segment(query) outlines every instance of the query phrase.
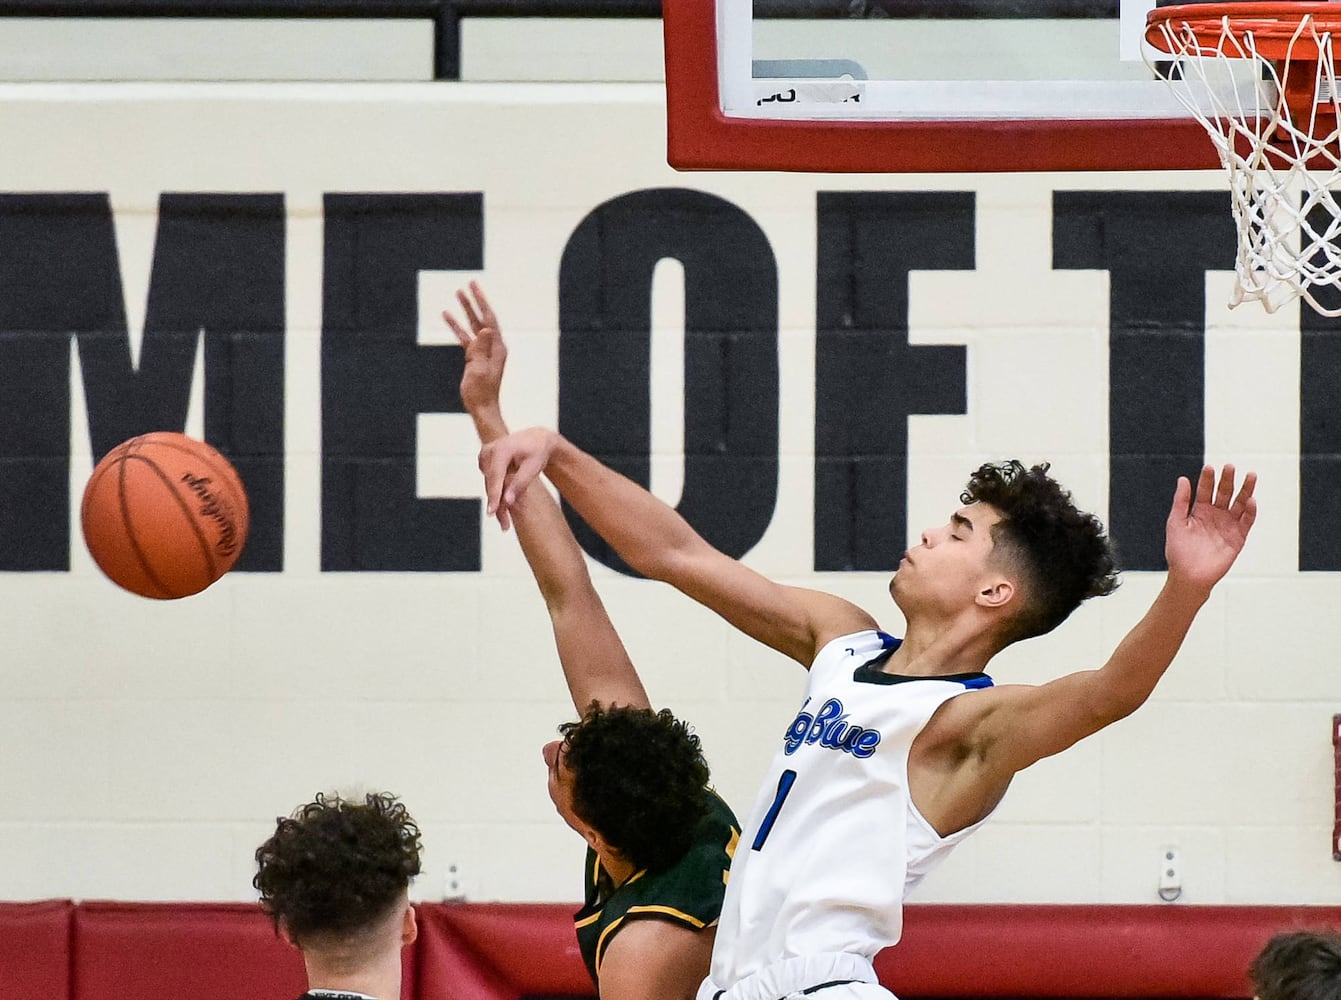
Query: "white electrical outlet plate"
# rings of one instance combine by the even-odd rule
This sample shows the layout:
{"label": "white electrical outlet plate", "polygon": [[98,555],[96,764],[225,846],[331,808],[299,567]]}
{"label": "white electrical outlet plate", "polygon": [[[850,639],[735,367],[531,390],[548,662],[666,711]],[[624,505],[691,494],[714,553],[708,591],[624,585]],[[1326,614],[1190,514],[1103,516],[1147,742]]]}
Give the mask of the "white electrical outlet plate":
{"label": "white electrical outlet plate", "polygon": [[1167,845],[1160,848],[1158,891],[1160,898],[1170,902],[1178,898],[1182,892],[1181,855],[1178,846]]}
{"label": "white electrical outlet plate", "polygon": [[462,866],[458,863],[450,863],[447,867],[444,883],[443,900],[448,901],[465,901],[468,896]]}

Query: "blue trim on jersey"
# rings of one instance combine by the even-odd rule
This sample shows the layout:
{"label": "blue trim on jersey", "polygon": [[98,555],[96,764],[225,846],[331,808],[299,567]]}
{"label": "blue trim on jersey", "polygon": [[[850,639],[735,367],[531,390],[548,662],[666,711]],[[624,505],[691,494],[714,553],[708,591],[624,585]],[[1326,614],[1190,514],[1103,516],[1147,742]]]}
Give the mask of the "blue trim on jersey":
{"label": "blue trim on jersey", "polygon": [[881,640],[882,651],[873,658],[865,662],[853,672],[854,682],[882,685],[891,685],[906,682],[932,680],[960,683],[967,689],[980,689],[992,687],[995,682],[984,672],[967,672],[943,675],[915,676],[890,673],[883,670],[883,666],[902,644],[902,640],[877,630],[876,635]]}

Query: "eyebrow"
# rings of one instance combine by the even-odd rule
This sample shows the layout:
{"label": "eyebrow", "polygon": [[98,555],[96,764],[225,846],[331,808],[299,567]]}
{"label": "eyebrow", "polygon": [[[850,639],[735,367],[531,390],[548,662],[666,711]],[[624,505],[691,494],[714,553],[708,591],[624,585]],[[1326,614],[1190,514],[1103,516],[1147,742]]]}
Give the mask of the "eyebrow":
{"label": "eyebrow", "polygon": [[971,533],[975,529],[972,520],[957,512],[952,514],[950,519],[952,524],[958,528],[962,528]]}

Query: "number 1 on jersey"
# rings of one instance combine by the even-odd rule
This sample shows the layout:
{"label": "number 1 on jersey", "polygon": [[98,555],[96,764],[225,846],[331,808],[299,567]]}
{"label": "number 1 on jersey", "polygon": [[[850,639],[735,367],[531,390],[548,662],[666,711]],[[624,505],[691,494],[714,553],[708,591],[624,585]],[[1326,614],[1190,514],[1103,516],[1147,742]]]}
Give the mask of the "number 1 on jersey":
{"label": "number 1 on jersey", "polygon": [[759,829],[751,848],[756,851],[761,850],[796,779],[797,775],[794,770],[788,769],[782,772],[775,797]]}

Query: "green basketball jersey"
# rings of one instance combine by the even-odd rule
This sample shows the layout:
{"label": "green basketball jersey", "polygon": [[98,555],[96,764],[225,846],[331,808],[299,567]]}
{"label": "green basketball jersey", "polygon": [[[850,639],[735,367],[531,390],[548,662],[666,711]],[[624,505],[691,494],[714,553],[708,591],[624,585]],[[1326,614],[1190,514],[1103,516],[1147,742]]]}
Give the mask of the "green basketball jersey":
{"label": "green basketball jersey", "polygon": [[598,982],[602,960],[612,939],[630,919],[661,919],[697,930],[716,924],[720,914],[730,863],[740,836],[739,824],[727,804],[712,791],[705,789],[709,802],[709,811],[699,823],[689,850],[676,864],[654,875],[640,870],[618,887],[611,887],[608,874],[602,870],[596,852],[587,848],[585,905],[574,915],[575,926],[581,953],[594,982]]}

